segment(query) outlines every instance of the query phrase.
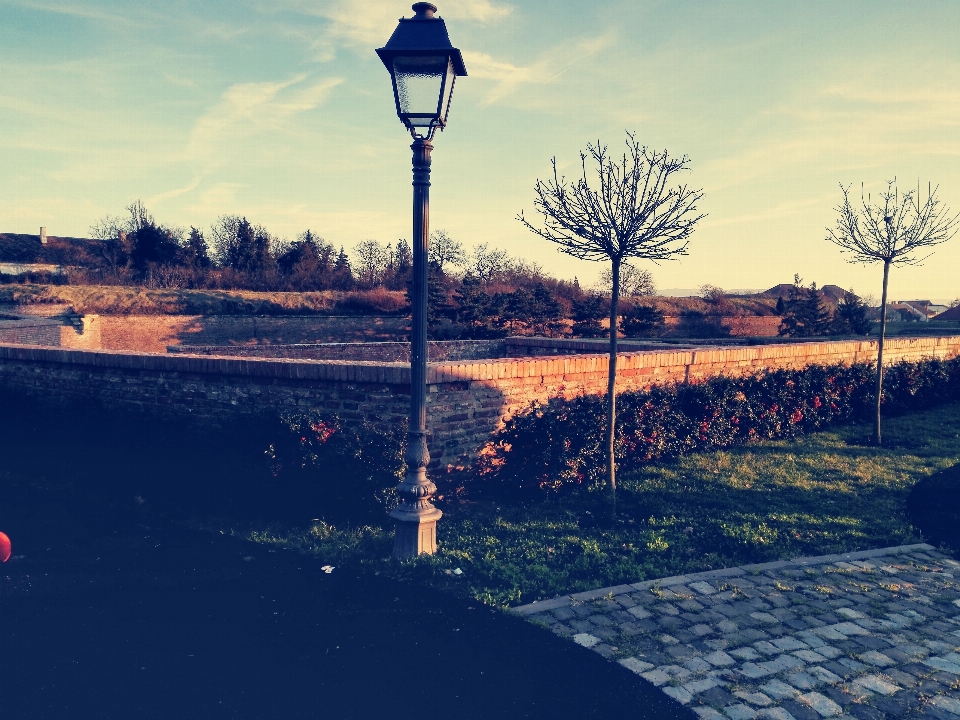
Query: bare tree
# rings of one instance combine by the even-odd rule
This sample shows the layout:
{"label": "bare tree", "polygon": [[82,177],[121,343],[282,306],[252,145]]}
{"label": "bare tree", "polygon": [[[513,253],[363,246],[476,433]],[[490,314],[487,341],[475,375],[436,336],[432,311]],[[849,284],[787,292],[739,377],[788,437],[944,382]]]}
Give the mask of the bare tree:
{"label": "bare tree", "polygon": [[429,252],[429,262],[436,265],[443,272],[446,266],[451,265],[458,267],[466,262],[467,256],[461,243],[453,239],[443,229],[438,229],[430,234]]}
{"label": "bare tree", "polygon": [[[686,253],[687,239],[704,214],[697,214],[696,204],[703,196],[702,191],[671,183],[674,174],[688,169],[688,157],[670,158],[667,151],[652,151],[638,143],[633,134],[627,132],[626,149],[619,163],[611,156],[606,146],[588,144],[585,152],[581,152],[581,176],[573,182],[558,174],[556,158],[552,158],[553,178],[536,182],[534,208],[542,217],[543,227],[535,227],[521,214],[517,217],[527,228],[539,236],[560,246],[560,251],[580,259],[609,262],[611,274],[610,336],[607,399],[607,459],[608,487],[613,514],[616,507],[616,474],[615,451],[617,331],[622,267],[629,258],[657,261],[674,259]],[[593,170],[588,173],[588,159]]]}
{"label": "bare tree", "polygon": [[[658,293],[651,271],[639,268],[625,261],[621,266],[620,287],[620,297],[625,298],[654,296]],[[611,268],[605,268],[600,275],[597,286],[599,290],[605,294],[611,292],[613,280]]]}
{"label": "bare tree", "polygon": [[883,376],[883,354],[886,319],[888,279],[891,265],[920,265],[930,254],[927,250],[950,239],[955,232],[960,214],[951,217],[949,209],[942,206],[936,195],[938,188],[931,189],[929,184],[927,201],[921,205],[919,189],[900,194],[895,179],[888,182],[886,191],[879,195],[879,202],[874,203],[870,195],[861,193],[861,207],[854,207],[850,200],[849,187],[841,187],[843,201],[836,209],[839,215],[835,229],[827,228],[827,240],[839,246],[842,253],[848,254],[848,261],[855,263],[883,263],[883,274],[879,337],[875,387],[874,443],[879,446],[882,440],[880,412]]}
{"label": "bare tree", "polygon": [[467,272],[475,276],[485,283],[489,284],[507,271],[510,265],[510,258],[506,251],[494,248],[489,248],[488,244],[484,243],[474,246]]}
{"label": "bare tree", "polygon": [[354,253],[357,259],[355,269],[358,281],[363,289],[371,289],[382,285],[391,259],[392,250],[390,245],[383,245],[375,239],[369,239],[358,242],[354,249]]}

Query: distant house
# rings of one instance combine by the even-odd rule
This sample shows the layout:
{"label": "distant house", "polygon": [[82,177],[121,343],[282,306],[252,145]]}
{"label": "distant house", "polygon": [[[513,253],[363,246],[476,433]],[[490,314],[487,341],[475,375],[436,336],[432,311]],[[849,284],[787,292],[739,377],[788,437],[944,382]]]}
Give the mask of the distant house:
{"label": "distant house", "polygon": [[935,316],[933,319],[937,321],[947,321],[960,322],[960,305],[946,309],[945,311]]}
{"label": "distant house", "polygon": [[32,273],[46,272],[58,275],[63,274],[64,270],[64,266],[60,265],[43,263],[22,263],[0,262],[0,274],[11,275],[22,275]]}
{"label": "distant house", "polygon": [[887,318],[892,321],[909,322],[926,322],[930,319],[925,310],[918,307],[914,304],[921,301],[904,302],[896,301],[887,304]]}
{"label": "distant house", "polygon": [[927,320],[947,310],[947,306],[935,304],[928,300],[911,300],[909,301],[899,301],[895,304],[902,305],[906,305],[924,314]]}

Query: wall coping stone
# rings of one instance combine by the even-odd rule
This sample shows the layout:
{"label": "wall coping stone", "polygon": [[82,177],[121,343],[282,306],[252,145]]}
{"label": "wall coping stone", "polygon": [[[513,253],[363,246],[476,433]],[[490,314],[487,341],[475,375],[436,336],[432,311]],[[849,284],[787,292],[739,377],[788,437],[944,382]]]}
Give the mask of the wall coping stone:
{"label": "wall coping stone", "polygon": [[[104,350],[86,350],[0,344],[0,360],[48,363],[123,369],[305,380],[328,380],[409,385],[410,379],[409,364],[396,362],[323,360],[286,358],[222,357],[206,355],[144,353]],[[617,355],[617,372],[683,365],[691,368],[736,362],[760,365],[764,360],[818,356],[821,362],[833,355],[865,357],[876,353],[877,341],[830,341],[784,345],[625,352]],[[606,373],[608,356],[604,353],[428,363],[427,384],[438,384],[468,380],[517,379],[590,373]],[[937,350],[960,346],[960,336],[934,336],[930,337],[886,339],[886,348],[892,360],[897,351],[924,352],[933,356]]]}

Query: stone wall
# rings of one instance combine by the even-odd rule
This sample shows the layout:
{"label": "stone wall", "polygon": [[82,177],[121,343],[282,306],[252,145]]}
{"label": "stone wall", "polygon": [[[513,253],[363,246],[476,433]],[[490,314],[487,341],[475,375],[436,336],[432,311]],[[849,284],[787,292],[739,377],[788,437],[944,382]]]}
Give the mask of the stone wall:
{"label": "stone wall", "polygon": [[313,343],[398,341],[404,339],[409,321],[399,316],[246,316],[125,315],[121,316],[101,316],[103,349],[137,352],[166,353],[168,346],[185,345],[240,345]]}
{"label": "stone wall", "polygon": [[[410,343],[381,342],[377,343],[339,343],[272,345],[200,346],[188,345],[170,346],[166,349],[169,353],[233,357],[288,358],[320,360],[410,362]],[[567,355],[602,352],[607,341],[578,340],[531,337],[513,337],[493,340],[465,340],[428,342],[428,357],[430,362],[442,362],[472,360]],[[619,346],[623,352],[631,351],[663,349],[664,345],[632,341],[621,341]]]}
{"label": "stone wall", "polygon": [[[40,396],[94,398],[107,404],[139,408],[180,420],[191,416],[206,424],[224,424],[234,415],[312,408],[334,413],[350,423],[365,419],[387,426],[406,418],[409,400],[409,366],[404,363],[220,357],[179,354],[164,355],[0,345],[0,382]],[[506,418],[532,401],[606,391],[607,357],[601,354],[433,363],[428,368],[428,408],[432,455],[438,463],[453,463],[475,451]],[[739,375],[763,369],[876,360],[876,342],[853,341],[728,348],[724,347],[624,353],[618,357],[618,388],[622,391],[670,382],[695,381],[720,374]],[[891,362],[937,357],[950,358],[960,353],[960,336],[933,338],[888,340],[884,356]]]}
{"label": "stone wall", "polygon": [[90,349],[99,349],[101,343],[99,317],[95,315],[55,317],[19,317],[0,314],[0,343]]}

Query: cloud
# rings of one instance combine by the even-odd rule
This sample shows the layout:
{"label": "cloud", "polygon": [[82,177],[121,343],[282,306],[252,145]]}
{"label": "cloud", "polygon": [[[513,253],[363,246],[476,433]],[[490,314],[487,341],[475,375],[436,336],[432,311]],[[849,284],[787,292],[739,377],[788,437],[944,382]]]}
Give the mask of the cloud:
{"label": "cloud", "polygon": [[219,150],[224,140],[233,136],[265,130],[282,130],[290,118],[318,107],[326,100],[332,90],[343,81],[339,78],[327,78],[306,87],[297,88],[308,76],[301,74],[289,80],[279,82],[239,83],[232,86],[223,93],[220,101],[199,118],[192,129],[187,154],[190,159],[201,159],[216,164]]}
{"label": "cloud", "polygon": [[159,204],[168,199],[171,199],[192,191],[198,187],[201,181],[202,177],[197,177],[184,187],[178,188],[160,193],[149,198],[145,201],[148,207]]}
{"label": "cloud", "polygon": [[569,40],[549,50],[533,63],[525,66],[518,66],[506,61],[499,60],[486,53],[466,50],[463,53],[469,76],[473,79],[488,81],[493,84],[484,95],[484,105],[494,104],[525,86],[546,84],[556,80],[577,64],[611,46],[615,39],[615,34],[610,32],[600,36],[573,41]]}
{"label": "cloud", "polygon": [[[47,3],[24,0],[18,0],[15,4],[25,8],[47,12],[84,18],[90,20],[103,21],[111,23],[134,27],[143,27],[144,24],[127,17],[92,7],[88,4],[83,5],[58,2],[54,3]],[[136,12],[143,13],[142,7]]]}
{"label": "cloud", "polygon": [[[369,48],[382,46],[395,30],[401,12],[405,18],[412,16],[407,6],[399,5],[392,0],[369,0],[361,6],[346,0],[286,0],[285,6],[292,11],[327,20],[325,29],[311,44],[320,61],[331,60],[340,46],[360,47],[366,52]],[[438,15],[446,20],[491,24],[509,16],[513,11],[512,6],[490,0],[444,0]],[[276,7],[276,1],[263,7],[264,11],[273,11]]]}

